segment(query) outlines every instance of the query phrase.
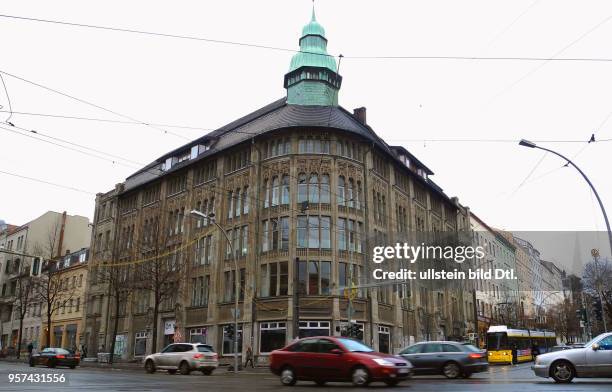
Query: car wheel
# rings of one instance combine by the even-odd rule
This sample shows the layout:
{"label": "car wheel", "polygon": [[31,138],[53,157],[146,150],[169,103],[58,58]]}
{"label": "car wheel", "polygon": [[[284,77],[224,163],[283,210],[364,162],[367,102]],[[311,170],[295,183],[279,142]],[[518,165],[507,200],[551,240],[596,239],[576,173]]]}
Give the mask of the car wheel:
{"label": "car wheel", "polygon": [[573,367],[570,362],[566,361],[558,361],[553,363],[551,367],[550,374],[553,379],[558,383],[570,383],[575,376],[575,371]]}
{"label": "car wheel", "polygon": [[172,375],[176,374],[177,370],[175,369],[168,369],[167,372]]}
{"label": "car wheel", "polygon": [[189,375],[191,371],[189,364],[185,361],[182,361],[179,367],[180,374],[185,375]]}
{"label": "car wheel", "polygon": [[352,371],[351,378],[352,383],[356,386],[366,386],[368,385],[370,381],[370,377],[369,373],[366,368],[359,366],[361,367],[357,367]]}
{"label": "car wheel", "polygon": [[461,374],[461,370],[458,364],[454,362],[448,362],[443,366],[442,371],[443,375],[448,378],[450,379],[454,379],[458,378]]}
{"label": "car wheel", "polygon": [[280,380],[283,385],[289,386],[292,386],[296,384],[297,380],[294,370],[290,367],[286,367],[281,371]]}
{"label": "car wheel", "polygon": [[150,359],[146,361],[145,365],[145,369],[147,373],[151,374],[156,372],[156,368],[154,363],[152,359],[151,361]]}
{"label": "car wheel", "polygon": [[315,382],[317,386],[324,386],[326,383],[326,381],[322,380],[316,380]]}
{"label": "car wheel", "polygon": [[398,385],[399,381],[400,380],[387,380],[383,382],[388,386],[392,387]]}
{"label": "car wheel", "polygon": [[207,376],[212,374],[213,370],[214,369],[204,369],[200,371],[205,375],[207,375]]}

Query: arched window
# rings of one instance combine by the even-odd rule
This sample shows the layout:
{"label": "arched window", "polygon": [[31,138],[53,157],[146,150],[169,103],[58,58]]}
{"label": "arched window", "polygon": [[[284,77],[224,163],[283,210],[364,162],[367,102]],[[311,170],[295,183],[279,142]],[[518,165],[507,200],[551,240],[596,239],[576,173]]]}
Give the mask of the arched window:
{"label": "arched window", "polygon": [[337,201],[338,205],[345,205],[345,180],[344,176],[339,176],[338,183]]}
{"label": "arched window", "polygon": [[265,191],[264,198],[264,208],[268,208],[270,205],[270,190],[271,192],[270,185],[270,181],[266,179],[265,181],[264,179],[264,187]]}
{"label": "arched window", "polygon": [[274,176],[272,180],[272,206],[278,206],[279,204],[280,189],[279,186],[279,180],[278,176]]}
{"label": "arched window", "polygon": [[281,204],[285,205],[289,204],[290,195],[289,176],[285,174],[285,175],[282,176],[281,183]]}
{"label": "arched window", "polygon": [[248,186],[245,186],[243,190],[242,197],[243,214],[248,214],[249,212],[249,203],[248,190]]}
{"label": "arched window", "polygon": [[319,203],[319,188],[318,177],[317,173],[311,173],[309,181],[309,201],[312,203]]}
{"label": "arched window", "polygon": [[329,175],[325,174],[324,173],[321,177],[320,192],[320,202],[323,203],[330,203],[330,192]]}
{"label": "arched window", "polygon": [[241,215],[241,209],[242,211],[241,204],[241,200],[242,202],[241,196],[240,194],[241,190],[239,187],[235,192],[235,216],[237,217]]}
{"label": "arched window", "polygon": [[351,178],[349,178],[348,185],[347,193],[347,197],[348,207],[353,208],[354,206],[354,180]]}
{"label": "arched window", "polygon": [[301,203],[308,200],[308,186],[307,182],[306,175],[305,173],[300,173],[298,176],[298,203]]}
{"label": "arched window", "polygon": [[363,198],[362,193],[361,183],[362,182],[358,181],[356,183],[356,189],[355,208],[357,209],[361,209],[361,202]]}

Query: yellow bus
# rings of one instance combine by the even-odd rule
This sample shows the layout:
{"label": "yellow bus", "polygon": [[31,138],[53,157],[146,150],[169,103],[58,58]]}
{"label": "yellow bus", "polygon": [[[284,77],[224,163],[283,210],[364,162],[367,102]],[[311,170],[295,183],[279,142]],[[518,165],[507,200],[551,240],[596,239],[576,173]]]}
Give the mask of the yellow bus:
{"label": "yellow bus", "polygon": [[524,362],[533,360],[534,356],[533,348],[537,349],[536,355],[548,352],[551,348],[557,344],[556,333],[549,331],[521,330],[522,329],[510,329],[505,326],[490,326],[487,332],[486,346],[489,363],[513,363],[512,350],[516,345],[517,355],[517,362]]}

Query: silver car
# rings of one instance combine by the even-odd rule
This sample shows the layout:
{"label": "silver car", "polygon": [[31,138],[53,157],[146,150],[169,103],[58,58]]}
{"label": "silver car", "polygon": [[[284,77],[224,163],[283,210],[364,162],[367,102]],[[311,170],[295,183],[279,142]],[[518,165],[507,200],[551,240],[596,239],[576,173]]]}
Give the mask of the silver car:
{"label": "silver car", "polygon": [[175,343],[167,346],[159,353],[152,354],[146,357],[144,362],[145,370],[149,373],[153,373],[159,369],[166,370],[171,374],[175,374],[178,370],[180,374],[187,375],[193,370],[200,370],[204,375],[208,375],[212,374],[213,370],[218,367],[218,356],[209,345],[194,343]]}
{"label": "silver car", "polygon": [[538,355],[532,368],[536,376],[548,378],[551,377],[558,383],[568,383],[572,381],[574,377],[596,378],[599,377],[612,377],[612,333],[605,333],[598,336],[581,348],[575,348]]}

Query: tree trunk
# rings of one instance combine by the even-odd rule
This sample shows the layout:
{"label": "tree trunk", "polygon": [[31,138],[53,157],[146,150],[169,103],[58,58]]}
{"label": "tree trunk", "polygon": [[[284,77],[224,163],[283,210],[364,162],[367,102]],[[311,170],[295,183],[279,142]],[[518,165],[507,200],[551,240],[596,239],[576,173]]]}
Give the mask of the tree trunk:
{"label": "tree trunk", "polygon": [[151,353],[156,353],[157,351],[157,338],[158,322],[157,317],[158,319],[159,307],[159,302],[157,298],[156,297],[153,312],[153,319],[152,324],[153,322],[152,331],[152,349]]}
{"label": "tree trunk", "polygon": [[[51,345],[51,337],[50,339],[51,331],[51,321],[52,315],[50,311],[48,309],[47,314],[47,322],[46,341],[46,347],[50,347]],[[50,307],[47,308],[50,309]]]}
{"label": "tree trunk", "polygon": [[120,299],[118,295],[116,295],[115,312],[115,318],[114,322],[112,335],[110,352],[109,361],[112,364],[114,360],[114,355],[116,339],[118,328],[119,311],[120,305]]}
{"label": "tree trunk", "polygon": [[[16,358],[19,359],[22,345],[23,335],[23,317],[24,316],[20,317],[19,329],[18,338],[17,349]],[[21,309],[20,311],[20,316],[21,314]]]}

